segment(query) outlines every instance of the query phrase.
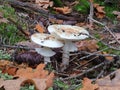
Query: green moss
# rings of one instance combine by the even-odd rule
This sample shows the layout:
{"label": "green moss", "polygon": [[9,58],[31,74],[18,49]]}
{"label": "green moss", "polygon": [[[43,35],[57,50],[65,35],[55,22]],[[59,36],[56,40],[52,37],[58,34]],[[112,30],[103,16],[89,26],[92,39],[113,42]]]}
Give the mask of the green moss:
{"label": "green moss", "polygon": [[[7,23],[0,23],[0,38],[2,38],[2,43],[7,44],[13,44],[20,41],[26,39],[22,36],[17,35],[20,33],[16,26],[12,23],[10,21]],[[8,19],[6,18],[10,18],[17,22],[18,21],[17,16],[15,13],[14,7],[13,9],[11,6],[4,4],[6,5],[0,5],[0,12],[2,12],[4,17],[4,18]]]}

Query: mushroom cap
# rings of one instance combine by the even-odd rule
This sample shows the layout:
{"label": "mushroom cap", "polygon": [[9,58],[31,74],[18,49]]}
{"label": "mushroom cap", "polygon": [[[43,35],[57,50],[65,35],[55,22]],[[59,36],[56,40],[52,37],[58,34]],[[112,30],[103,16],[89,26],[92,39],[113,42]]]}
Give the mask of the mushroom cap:
{"label": "mushroom cap", "polygon": [[81,40],[87,38],[88,38],[89,32],[83,28],[78,26],[66,25],[51,25],[49,26],[48,27],[48,31],[56,37],[56,38],[64,40],[74,40],[72,41]]}
{"label": "mushroom cap", "polygon": [[37,33],[35,35],[34,33],[31,37],[31,40],[35,43],[45,47],[54,48],[59,48],[63,46],[64,44],[59,40],[58,40],[53,36],[49,34]]}

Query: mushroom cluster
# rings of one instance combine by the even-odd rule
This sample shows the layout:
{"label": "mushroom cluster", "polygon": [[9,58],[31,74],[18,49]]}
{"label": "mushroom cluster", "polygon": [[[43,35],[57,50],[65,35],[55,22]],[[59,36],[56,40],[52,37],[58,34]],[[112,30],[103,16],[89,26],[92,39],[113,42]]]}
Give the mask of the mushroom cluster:
{"label": "mushroom cluster", "polygon": [[48,30],[50,34],[34,34],[31,36],[31,40],[36,43],[42,46],[44,46],[44,48],[36,48],[36,51],[40,54],[44,56],[44,59],[45,63],[50,62],[50,57],[54,55],[55,55],[55,51],[54,53],[50,48],[58,48],[62,47],[63,52],[62,59],[62,71],[66,69],[66,68],[69,64],[70,54],[69,56],[70,52],[74,52],[78,50],[77,47],[74,42],[80,40],[82,40],[88,38],[89,34],[89,32],[83,28],[81,27],[69,25],[50,25],[49,27],[48,25]]}

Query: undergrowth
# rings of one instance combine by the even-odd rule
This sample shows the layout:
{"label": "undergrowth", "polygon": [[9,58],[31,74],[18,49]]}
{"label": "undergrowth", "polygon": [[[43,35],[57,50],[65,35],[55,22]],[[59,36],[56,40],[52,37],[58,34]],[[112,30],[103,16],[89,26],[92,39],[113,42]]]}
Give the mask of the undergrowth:
{"label": "undergrowth", "polygon": [[[0,33],[1,43],[4,44],[9,44],[13,45],[15,43],[24,40],[22,39],[26,39],[24,37],[19,35],[20,31],[17,29],[16,25],[15,25],[9,21],[8,23],[0,23]],[[17,17],[15,13],[15,11],[12,7],[7,4],[2,4],[4,5],[0,5],[0,11],[3,15],[4,18],[8,19],[12,19],[17,22],[20,22],[18,21],[17,21]]]}

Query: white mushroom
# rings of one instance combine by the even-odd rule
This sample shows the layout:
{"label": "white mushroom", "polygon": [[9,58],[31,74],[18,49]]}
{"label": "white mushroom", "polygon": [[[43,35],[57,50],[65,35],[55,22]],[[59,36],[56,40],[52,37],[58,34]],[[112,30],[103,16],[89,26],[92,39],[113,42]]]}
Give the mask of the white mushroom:
{"label": "white mushroom", "polygon": [[73,41],[82,40],[86,38],[88,38],[89,32],[83,28],[82,27],[67,25],[52,25],[48,26],[48,31],[57,38],[63,40],[64,40],[65,46],[64,44],[63,51],[63,55],[62,60],[63,70],[67,68],[65,67],[69,65],[69,53],[72,52],[73,52],[78,50],[76,44],[75,46],[75,42],[74,44]]}
{"label": "white mushroom", "polygon": [[37,33],[35,35],[34,33],[31,37],[31,40],[35,43],[39,45],[43,46],[43,48],[35,48],[36,51],[43,56],[44,56],[44,61],[46,65],[48,61],[49,63],[50,61],[50,57],[56,54],[55,52],[50,49],[51,48],[59,48],[63,46],[64,44],[60,41],[58,40],[53,36],[49,34]]}

